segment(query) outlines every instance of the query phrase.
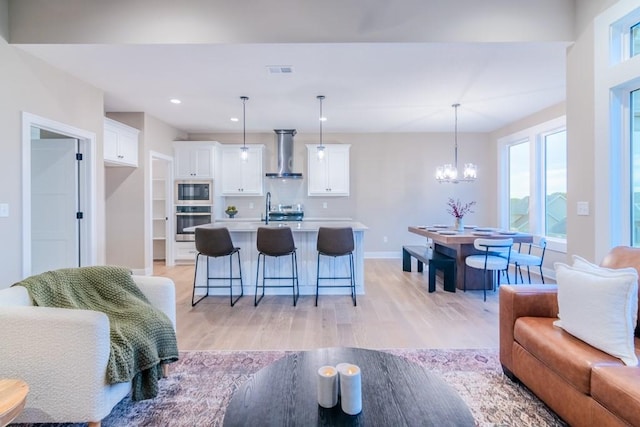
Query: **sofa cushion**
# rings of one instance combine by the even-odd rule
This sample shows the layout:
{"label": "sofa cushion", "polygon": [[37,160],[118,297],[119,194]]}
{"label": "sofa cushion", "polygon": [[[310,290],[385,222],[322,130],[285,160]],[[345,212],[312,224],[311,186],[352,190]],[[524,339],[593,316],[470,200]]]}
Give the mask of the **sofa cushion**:
{"label": "sofa cushion", "polygon": [[640,426],[640,390],[640,368],[636,367],[620,366],[603,366],[595,366],[592,373],[591,386],[591,393],[593,398],[610,411],[626,421],[631,425]]}
{"label": "sofa cushion", "polygon": [[516,320],[514,328],[514,339],[525,349],[558,375],[563,378],[579,391],[586,394],[590,394],[591,370],[594,365],[603,363],[623,366],[620,360],[589,345],[573,336],[562,329],[553,325],[555,319],[538,317],[521,317]]}
{"label": "sofa cushion", "polygon": [[[601,264],[602,267],[613,268],[619,268],[630,267],[635,269],[640,273],[640,248],[636,248],[624,246],[617,246],[610,250],[608,254],[602,259]],[[637,316],[638,320],[635,331],[635,336],[640,338],[640,304],[638,304],[638,312]],[[639,291],[639,300],[640,298],[640,289]]]}
{"label": "sofa cushion", "polygon": [[616,270],[598,267],[573,267],[560,263],[555,264],[558,291],[559,319],[555,324],[578,338],[599,349],[619,358],[627,365],[636,366],[638,362],[634,347],[634,330],[636,325],[638,304],[638,273],[633,267]]}

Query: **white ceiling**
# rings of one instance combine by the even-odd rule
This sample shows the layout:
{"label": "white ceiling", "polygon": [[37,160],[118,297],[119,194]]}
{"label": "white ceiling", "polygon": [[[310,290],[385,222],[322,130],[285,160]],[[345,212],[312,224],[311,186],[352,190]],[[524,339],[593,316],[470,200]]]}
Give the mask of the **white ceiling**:
{"label": "white ceiling", "polygon": [[[493,0],[483,3],[484,12],[475,9],[475,1],[445,3],[402,0],[410,7],[403,8],[401,21],[380,4],[351,9],[334,0],[331,8],[313,8],[311,3],[288,2],[288,7],[260,9],[248,16],[243,7],[229,16],[227,9],[232,3],[188,0],[193,7],[171,12],[191,14],[174,21],[179,25],[189,24],[182,31],[157,33],[158,24],[163,21],[156,3],[140,0],[124,11],[106,2],[47,1],[58,13],[43,11],[42,3],[12,2],[12,37],[14,45],[105,91],[106,112],[144,111],[181,130],[192,133],[242,132],[242,95],[250,98],[246,105],[246,132],[269,132],[277,128],[294,128],[301,132],[318,132],[319,95],[324,95],[324,132],[450,132],[453,127],[453,103],[459,103],[459,131],[464,132],[489,132],[565,100],[565,71],[567,42],[562,32],[571,17],[568,1],[541,1],[534,7],[525,0]],[[260,12],[273,15],[282,12],[291,17],[268,25],[260,20]],[[293,74],[269,75],[268,65],[293,66]],[[363,32],[353,25],[364,18],[380,32]],[[339,7],[355,16],[347,14],[327,24]],[[430,26],[422,26],[411,10],[430,20]],[[219,32],[205,40],[197,38],[214,27]],[[322,15],[323,26],[313,25],[314,15]],[[170,104],[171,97],[183,100],[181,105]],[[455,26],[448,25],[452,17],[459,17]],[[199,41],[178,41],[179,36]],[[245,24],[231,20],[246,17]],[[540,15],[551,18],[541,24]],[[240,117],[240,122],[231,122],[230,117]],[[153,42],[174,37],[176,41]],[[287,39],[280,44],[272,39]],[[152,9],[157,19],[150,19]]]}

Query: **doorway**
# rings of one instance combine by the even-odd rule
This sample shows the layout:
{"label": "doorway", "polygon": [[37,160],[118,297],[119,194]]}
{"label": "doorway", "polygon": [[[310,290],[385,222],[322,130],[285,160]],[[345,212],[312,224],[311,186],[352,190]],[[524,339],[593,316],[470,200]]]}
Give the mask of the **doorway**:
{"label": "doorway", "polygon": [[93,154],[96,140],[96,134],[27,113],[23,113],[22,141],[23,149],[22,179],[23,195],[23,277],[54,269],[97,264],[97,250],[95,242],[96,213],[94,158]]}
{"label": "doorway", "polygon": [[[173,204],[173,158],[151,150],[150,155],[150,180],[151,186],[150,193],[151,197],[150,206],[151,206],[149,223],[151,224],[151,237],[147,251],[151,255],[152,263],[157,262],[162,262],[167,266],[175,266],[173,251],[173,228],[174,218],[172,210]],[[153,265],[150,266],[150,275],[153,270]]]}

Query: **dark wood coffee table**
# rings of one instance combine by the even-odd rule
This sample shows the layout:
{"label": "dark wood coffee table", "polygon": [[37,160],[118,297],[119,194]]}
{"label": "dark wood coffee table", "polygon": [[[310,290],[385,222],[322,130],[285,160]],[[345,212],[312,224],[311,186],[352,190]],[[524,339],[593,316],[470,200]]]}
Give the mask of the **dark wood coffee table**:
{"label": "dark wood coffee table", "polygon": [[[225,413],[223,426],[434,426],[475,426],[474,419],[465,403],[454,390],[435,374],[403,358],[384,352],[353,348],[326,348],[292,354],[260,370],[234,393]],[[362,374],[362,412],[354,417],[341,412],[340,403],[330,410],[318,406],[316,391],[316,370],[323,365],[335,365],[342,362],[348,362],[360,366]]]}

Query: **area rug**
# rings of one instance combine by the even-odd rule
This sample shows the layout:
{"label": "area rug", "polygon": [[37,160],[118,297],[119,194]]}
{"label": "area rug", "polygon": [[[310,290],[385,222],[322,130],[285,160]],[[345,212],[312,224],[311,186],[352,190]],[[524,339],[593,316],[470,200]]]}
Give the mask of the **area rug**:
{"label": "area rug", "polygon": [[[103,420],[102,427],[164,426],[170,427],[203,426],[222,426],[225,409],[234,392],[255,372],[289,353],[284,351],[188,351],[180,353],[180,360],[171,365],[170,376],[160,381],[160,393],[156,399],[134,403],[127,397],[117,405],[109,416]],[[560,419],[523,386],[515,384],[502,374],[497,350],[390,349],[385,351],[406,358],[438,374],[456,390],[469,407],[478,426],[566,426]],[[75,427],[83,424],[39,424],[43,426]]]}

